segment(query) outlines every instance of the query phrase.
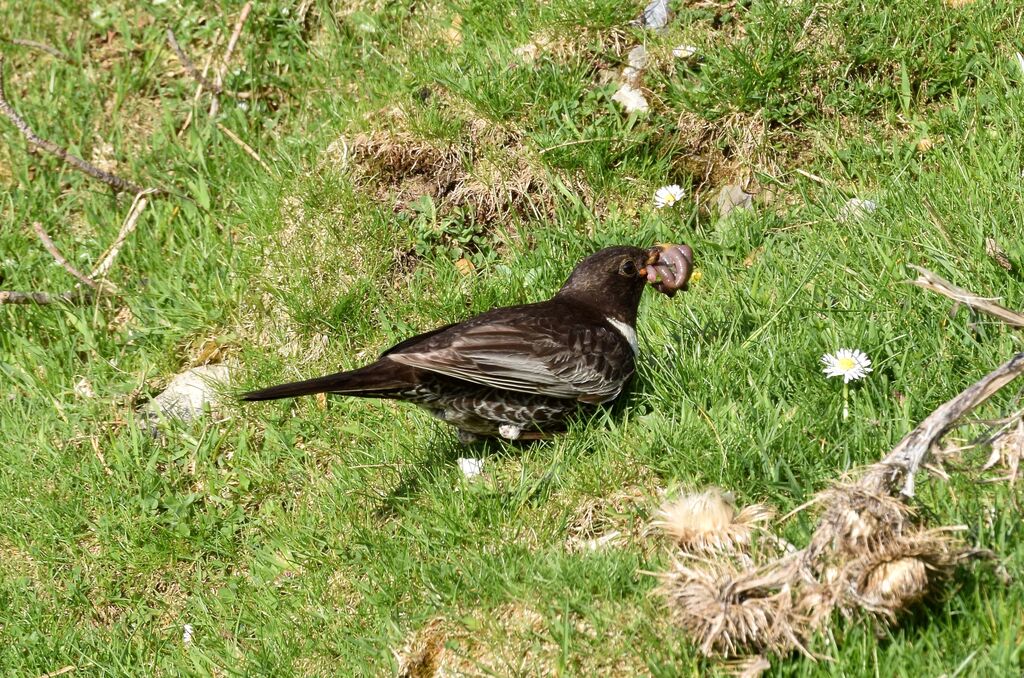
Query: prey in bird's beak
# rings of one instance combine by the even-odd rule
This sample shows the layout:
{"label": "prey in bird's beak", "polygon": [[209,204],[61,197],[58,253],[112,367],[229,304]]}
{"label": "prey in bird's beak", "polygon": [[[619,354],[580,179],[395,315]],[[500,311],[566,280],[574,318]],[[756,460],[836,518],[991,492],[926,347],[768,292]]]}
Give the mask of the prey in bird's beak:
{"label": "prey in bird's beak", "polygon": [[688,283],[693,270],[693,252],[691,247],[687,245],[666,244],[654,247],[648,250],[648,258],[645,266],[638,271],[638,275],[645,278],[657,290],[671,297],[680,289],[684,291],[688,290]]}

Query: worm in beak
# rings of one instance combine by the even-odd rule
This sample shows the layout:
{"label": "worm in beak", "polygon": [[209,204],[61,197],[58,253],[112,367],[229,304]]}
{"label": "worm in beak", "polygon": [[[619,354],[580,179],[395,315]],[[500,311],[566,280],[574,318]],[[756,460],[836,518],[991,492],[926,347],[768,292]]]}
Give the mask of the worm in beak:
{"label": "worm in beak", "polygon": [[670,297],[674,295],[678,290],[687,290],[688,284],[693,268],[693,252],[691,247],[687,245],[666,244],[651,248],[646,266],[638,271],[654,288]]}

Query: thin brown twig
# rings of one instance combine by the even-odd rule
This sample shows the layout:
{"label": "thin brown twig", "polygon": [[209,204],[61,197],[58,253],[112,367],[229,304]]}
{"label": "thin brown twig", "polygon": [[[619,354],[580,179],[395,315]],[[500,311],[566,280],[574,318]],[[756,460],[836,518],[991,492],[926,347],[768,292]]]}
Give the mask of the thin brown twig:
{"label": "thin brown twig", "polygon": [[265,163],[257,152],[228,128],[218,122],[215,126],[230,139],[239,146],[251,157],[258,162],[265,171],[269,174],[273,174],[271,168]]}
{"label": "thin brown twig", "polygon": [[84,284],[91,288],[96,289],[98,286],[96,282],[84,274],[79,271],[67,261],[45,230],[40,222],[36,221],[32,225],[33,230],[42,242],[44,246],[54,259],[71,275]]}
{"label": "thin brown twig", "polygon": [[223,88],[217,84],[207,79],[203,73],[199,71],[180,45],[177,40],[172,30],[168,29],[166,33],[169,44],[177,56],[179,60],[188,72],[201,86],[214,93],[219,94],[223,92]]}
{"label": "thin brown twig", "polygon": [[139,194],[143,189],[133,183],[100,169],[80,158],[71,154],[59,145],[36,135],[26,121],[20,117],[7,100],[4,85],[3,69],[4,65],[4,57],[0,54],[0,110],[15,126],[30,143],[52,154],[82,172],[109,185],[116,190]]}
{"label": "thin brown twig", "polygon": [[[252,8],[252,1],[250,0],[243,7],[236,22],[233,32],[228,43],[221,67],[216,74],[214,81],[219,91],[223,86],[223,80],[230,63],[230,61],[238,41],[245,22]],[[209,115],[211,119],[215,117],[219,108],[219,99],[216,93],[213,94]]]}
{"label": "thin brown twig", "polygon": [[54,57],[69,63],[76,63],[71,58],[56,48],[48,44],[32,40],[16,38],[12,38],[10,42],[15,45],[25,47],[46,53]]}
{"label": "thin brown twig", "polygon": [[28,292],[5,290],[0,290],[0,304],[44,305],[61,302],[73,303],[89,296],[85,290],[73,290],[57,294],[38,291]]}
{"label": "thin brown twig", "polygon": [[1009,309],[987,298],[976,295],[963,288],[957,286],[944,279],[927,269],[912,264],[908,266],[918,272],[918,278],[909,283],[934,292],[975,309],[988,314],[1011,326],[1024,328],[1024,315]]}
{"label": "thin brown twig", "polygon": [[[204,89],[202,82],[200,82],[197,87],[192,100],[192,106],[188,112],[185,121],[179,130],[177,135],[180,137],[185,133],[190,125],[194,115],[195,108],[198,103]],[[213,39],[211,52],[208,54],[201,73],[205,80],[214,58],[214,53],[221,37],[221,31],[218,29]]]}
{"label": "thin brown twig", "polygon": [[128,214],[116,238],[104,254],[89,276],[94,279],[104,277],[114,262],[128,236],[135,230],[138,220],[148,201],[148,196],[155,194],[157,189],[145,189],[137,194]]}
{"label": "thin brown twig", "polygon": [[602,137],[598,138],[579,139],[565,142],[541,149],[538,153],[542,155],[557,149],[572,146],[584,144],[604,142],[617,140],[617,137]]}

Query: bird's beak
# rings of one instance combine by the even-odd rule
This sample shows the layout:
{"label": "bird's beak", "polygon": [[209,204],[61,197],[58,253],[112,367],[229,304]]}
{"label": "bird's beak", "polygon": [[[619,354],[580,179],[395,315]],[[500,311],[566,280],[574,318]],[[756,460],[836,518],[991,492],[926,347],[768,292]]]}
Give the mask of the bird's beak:
{"label": "bird's beak", "polygon": [[654,288],[670,297],[674,295],[680,289],[686,291],[693,268],[693,251],[689,245],[664,244],[649,249],[646,265],[638,271],[639,276],[644,277]]}

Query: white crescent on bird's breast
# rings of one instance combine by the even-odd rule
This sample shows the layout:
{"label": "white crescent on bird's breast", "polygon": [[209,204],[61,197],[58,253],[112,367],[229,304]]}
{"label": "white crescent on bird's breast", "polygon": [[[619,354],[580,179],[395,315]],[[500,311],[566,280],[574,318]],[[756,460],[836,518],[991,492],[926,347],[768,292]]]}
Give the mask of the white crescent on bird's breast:
{"label": "white crescent on bird's breast", "polygon": [[636,332],[634,328],[627,323],[610,317],[605,319],[610,325],[614,327],[627,342],[635,355],[638,353],[638,348]]}

